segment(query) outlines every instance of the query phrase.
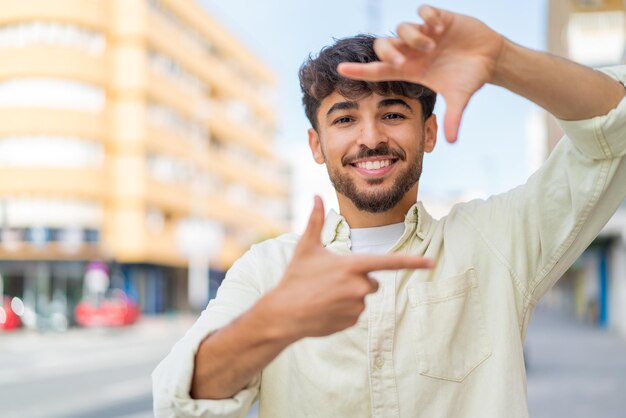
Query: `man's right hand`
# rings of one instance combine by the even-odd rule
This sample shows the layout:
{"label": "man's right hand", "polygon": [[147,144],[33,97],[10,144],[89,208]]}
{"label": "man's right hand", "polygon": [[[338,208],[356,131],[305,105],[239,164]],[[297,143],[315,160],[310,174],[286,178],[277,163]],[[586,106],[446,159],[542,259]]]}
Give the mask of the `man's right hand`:
{"label": "man's right hand", "polygon": [[248,311],[226,326],[212,333],[200,344],[195,359],[191,390],[191,396],[195,399],[223,399],[231,397],[243,388],[287,346],[304,337],[329,335],[354,325],[365,306],[364,301],[365,295],[377,291],[378,283],[367,275],[377,270],[432,268],[432,261],[423,258],[394,255],[377,256],[357,255],[339,255],[326,250],[321,243],[321,233],[324,221],[324,208],[320,198],[316,196],[314,208],[307,227],[296,248],[292,259],[280,283],[263,297]]}
{"label": "man's right hand", "polygon": [[283,334],[293,341],[306,337],[325,336],[342,330],[354,325],[365,308],[365,296],[378,290],[378,282],[367,275],[372,271],[429,268],[433,268],[433,262],[429,259],[399,255],[339,255],[325,249],[321,242],[321,233],[324,222],[324,208],[321,199],[316,196],[314,206],[307,227],[296,248],[292,259],[286,270],[282,280],[261,302],[269,305],[280,325]]}
{"label": "man's right hand", "polygon": [[424,20],[424,24],[404,23],[397,26],[398,37],[378,38],[373,46],[381,62],[361,63],[343,63],[338,66],[339,73],[347,77],[363,80],[374,81],[403,80],[424,85],[442,95],[446,102],[446,112],[444,120],[444,133],[449,142],[456,141],[462,114],[472,95],[486,83],[492,82],[503,49],[506,42],[505,38],[477,19],[430,6],[424,5],[419,8],[419,15]]}
{"label": "man's right hand", "polygon": [[376,39],[374,48],[381,61],[366,63],[345,62],[338,65],[340,75],[360,80],[375,81],[403,80],[424,85],[442,95],[446,102],[446,112],[444,120],[444,133],[449,142],[456,141],[463,112],[473,94],[486,83],[498,85],[532,101],[559,119],[572,121],[586,119],[606,114],[626,96],[623,86],[603,73],[551,55],[519,46],[508,40],[477,19],[430,6],[423,5],[418,9],[424,24],[402,23],[397,28],[398,37]]}

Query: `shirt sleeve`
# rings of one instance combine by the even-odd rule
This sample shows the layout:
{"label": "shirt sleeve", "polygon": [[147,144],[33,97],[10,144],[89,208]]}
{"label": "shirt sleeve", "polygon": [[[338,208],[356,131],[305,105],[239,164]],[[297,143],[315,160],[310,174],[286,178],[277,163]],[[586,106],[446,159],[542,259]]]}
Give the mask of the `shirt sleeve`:
{"label": "shirt sleeve", "polygon": [[[594,239],[615,212],[626,196],[626,99],[622,99],[620,103],[606,115],[578,121],[558,121],[565,134],[542,167],[530,177],[526,184],[501,195],[494,196],[486,201],[474,201],[462,207],[459,212],[474,229],[473,233],[485,241],[497,259],[505,263],[525,305],[536,303],[563,274]],[[601,70],[615,79],[626,83],[626,65]]]}
{"label": "shirt sleeve", "polygon": [[258,272],[255,268],[253,247],[231,267],[216,294],[216,298],[211,301],[198,319],[181,340],[177,342],[168,355],[161,361],[152,374],[154,413],[157,418],[175,417],[190,418],[232,418],[243,417],[256,399],[260,388],[260,375],[258,375],[242,390],[229,399],[211,400],[198,400],[190,398],[190,392],[195,356],[201,342],[212,332],[226,325],[252,306],[259,298],[261,293],[259,283],[256,279]]}

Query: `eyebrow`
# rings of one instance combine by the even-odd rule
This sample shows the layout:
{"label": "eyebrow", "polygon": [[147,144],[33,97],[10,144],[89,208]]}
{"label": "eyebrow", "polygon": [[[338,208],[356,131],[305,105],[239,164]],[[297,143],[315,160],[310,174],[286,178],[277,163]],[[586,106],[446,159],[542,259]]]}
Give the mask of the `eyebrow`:
{"label": "eyebrow", "polygon": [[349,110],[358,109],[359,106],[357,102],[351,101],[345,101],[341,102],[338,102],[332,105],[329,109],[326,114],[327,117],[332,113],[336,111],[343,110]]}
{"label": "eyebrow", "polygon": [[389,107],[396,105],[399,105],[404,107],[410,111],[412,114],[413,112],[413,108],[403,100],[398,98],[392,98],[388,99],[384,99],[379,102],[377,107],[380,109],[382,108]]}
{"label": "eyebrow", "polygon": [[[330,107],[326,114],[327,117],[336,111],[343,110],[351,110],[358,109],[359,107],[358,103],[354,101],[342,101],[334,104]],[[403,100],[398,98],[388,98],[380,101],[377,106],[379,109],[392,106],[399,105],[404,107],[412,113],[414,112],[412,107]]]}

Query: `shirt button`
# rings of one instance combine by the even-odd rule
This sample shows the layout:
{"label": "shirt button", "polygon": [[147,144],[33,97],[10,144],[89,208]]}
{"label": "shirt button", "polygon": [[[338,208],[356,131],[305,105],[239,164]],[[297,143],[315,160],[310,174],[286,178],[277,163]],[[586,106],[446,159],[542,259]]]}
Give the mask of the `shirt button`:
{"label": "shirt button", "polygon": [[382,368],[384,364],[384,359],[380,356],[375,359],[375,364],[376,368]]}

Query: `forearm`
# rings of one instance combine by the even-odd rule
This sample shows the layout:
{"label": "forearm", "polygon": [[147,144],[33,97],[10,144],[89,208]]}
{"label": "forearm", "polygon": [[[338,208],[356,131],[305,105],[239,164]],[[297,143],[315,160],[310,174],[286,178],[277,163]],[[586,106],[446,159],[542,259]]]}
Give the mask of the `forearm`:
{"label": "forearm", "polygon": [[618,104],[626,92],[623,86],[603,73],[559,57],[524,48],[505,39],[491,82],[503,87],[532,101],[561,120],[581,120],[606,114]]}
{"label": "forearm", "polygon": [[233,396],[242,389],[285,348],[295,340],[288,338],[275,323],[276,318],[269,309],[269,305],[262,298],[253,308],[227,326],[208,336],[201,344],[195,357],[194,372],[190,395],[195,399],[225,399]]}

